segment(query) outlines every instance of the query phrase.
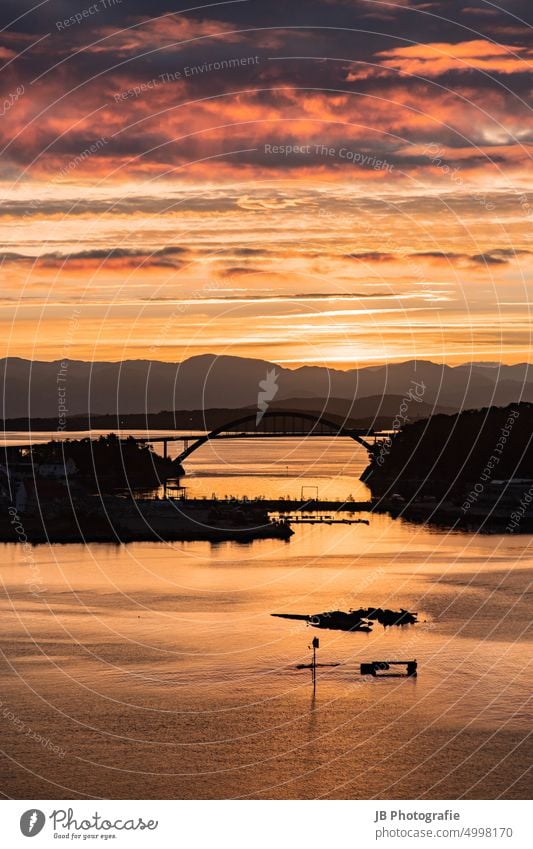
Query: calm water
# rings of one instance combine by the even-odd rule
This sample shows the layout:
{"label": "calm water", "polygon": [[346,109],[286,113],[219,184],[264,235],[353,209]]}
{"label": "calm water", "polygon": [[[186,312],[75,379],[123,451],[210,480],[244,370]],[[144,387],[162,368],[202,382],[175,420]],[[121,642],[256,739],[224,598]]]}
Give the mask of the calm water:
{"label": "calm water", "polygon": [[[380,517],[372,518],[370,526],[297,526],[291,542],[263,541],[249,545],[192,543],[35,547],[29,555],[16,545],[2,545],[2,614],[0,622],[4,672],[1,701],[3,793],[17,797],[139,797],[392,798],[523,797],[530,795],[531,657],[530,647],[532,538],[449,534]],[[299,495],[302,486],[318,487],[320,497],[366,497],[366,489],[357,479],[366,461],[364,452],[353,443],[315,439],[217,442],[192,456],[187,465],[191,495]],[[418,610],[420,625],[366,634],[317,631],[302,623],[270,617],[271,612],[312,613],[327,609],[370,605]],[[371,680],[357,675],[360,660],[418,658],[418,679]],[[308,645],[315,634],[320,638],[319,661],[341,664],[320,670],[315,696],[307,670],[295,671],[295,664],[309,660]],[[30,579],[40,593],[29,592]]]}

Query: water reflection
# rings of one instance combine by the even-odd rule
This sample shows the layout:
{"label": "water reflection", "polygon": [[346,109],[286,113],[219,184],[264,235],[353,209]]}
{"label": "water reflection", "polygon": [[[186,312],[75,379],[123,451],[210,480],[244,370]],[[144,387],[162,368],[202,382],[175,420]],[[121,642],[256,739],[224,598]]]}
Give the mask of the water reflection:
{"label": "water reflection", "polygon": [[[530,646],[531,537],[476,536],[428,529],[374,515],[369,526],[300,526],[288,545],[271,539],[249,545],[190,543],[34,547],[32,551],[43,592],[32,595],[27,585],[28,565],[19,546],[2,545],[1,646],[5,657],[2,708],[67,752],[63,758],[22,733],[12,721],[4,723],[4,746],[10,758],[10,794],[27,798],[56,798],[58,794],[143,798],[264,796],[293,797],[415,797],[452,798],[464,795],[523,797],[531,753],[526,743],[531,723],[531,682],[526,660]],[[295,670],[296,664],[309,661],[309,643],[316,632],[303,623],[271,618],[271,612],[310,612],[373,605],[418,611],[419,624],[389,630],[376,625],[370,635],[320,631],[320,659],[341,665],[319,670],[315,695],[308,670]],[[342,496],[352,490],[365,457],[354,444],[322,445],[318,439],[301,446],[293,488],[311,479]],[[191,478],[199,495],[252,485],[263,494],[279,493],[283,475],[217,477],[230,463],[239,470],[254,462],[252,442],[213,445],[214,456],[193,455],[204,477]],[[358,674],[361,660],[417,657],[419,679],[366,680]],[[277,446],[267,439],[265,449],[286,460],[294,445]]]}

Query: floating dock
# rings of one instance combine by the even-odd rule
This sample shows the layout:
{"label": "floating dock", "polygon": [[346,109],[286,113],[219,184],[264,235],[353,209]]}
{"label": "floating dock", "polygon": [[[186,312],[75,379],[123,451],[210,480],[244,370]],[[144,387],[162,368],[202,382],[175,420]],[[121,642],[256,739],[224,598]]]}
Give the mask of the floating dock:
{"label": "floating dock", "polygon": [[[406,661],[397,660],[379,661],[373,661],[366,663],[360,663],[360,675],[370,675],[374,677],[417,677],[417,659]],[[405,666],[405,671],[401,672],[389,671],[391,667],[397,667],[400,666]]]}

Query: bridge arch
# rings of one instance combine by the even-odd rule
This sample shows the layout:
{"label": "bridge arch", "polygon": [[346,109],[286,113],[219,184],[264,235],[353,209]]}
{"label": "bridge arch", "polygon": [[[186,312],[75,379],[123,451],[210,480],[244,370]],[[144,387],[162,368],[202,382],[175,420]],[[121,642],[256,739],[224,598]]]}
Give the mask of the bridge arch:
{"label": "bridge arch", "polygon": [[[269,422],[275,423],[276,419],[286,422],[290,419],[311,423],[315,426],[309,430],[301,432],[301,436],[317,436],[330,435],[336,437],[348,437],[358,442],[371,454],[375,447],[368,442],[363,437],[374,435],[372,430],[362,430],[349,428],[334,422],[324,416],[298,411],[279,411],[273,410],[260,414],[253,412],[226,423],[201,436],[185,449],[176,457],[176,461],[181,464],[194,452],[212,439],[222,438],[244,425],[254,423],[253,432],[259,436],[282,436],[287,434],[287,430],[278,432],[272,429],[266,429],[265,425]],[[299,435],[300,431],[292,430],[292,434]],[[252,431],[246,431],[247,437]],[[318,432],[314,428],[319,428]]]}

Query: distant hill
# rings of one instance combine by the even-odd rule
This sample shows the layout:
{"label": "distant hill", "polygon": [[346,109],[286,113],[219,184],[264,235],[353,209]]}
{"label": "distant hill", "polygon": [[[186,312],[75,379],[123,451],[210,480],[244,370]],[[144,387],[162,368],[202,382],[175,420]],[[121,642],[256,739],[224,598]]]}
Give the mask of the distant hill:
{"label": "distant hill", "polygon": [[[74,432],[91,428],[112,432],[122,429],[183,430],[196,431],[215,428],[249,413],[256,414],[257,405],[241,408],[211,408],[204,410],[189,410],[161,411],[157,413],[132,413],[123,415],[109,414],[88,416],[80,415],[69,417],[68,428]],[[280,411],[306,412],[331,419],[335,423],[359,428],[372,427],[376,429],[390,428],[401,407],[403,400],[401,396],[374,396],[358,399],[355,403],[346,399],[331,398],[327,399],[295,398],[272,402],[269,408],[271,412]],[[451,412],[448,408],[434,407],[423,402],[410,404],[407,420],[415,421],[435,413]],[[36,417],[29,420],[33,431],[49,431],[57,429],[57,418]],[[28,429],[28,418],[22,417],[5,420],[4,426],[9,432]]]}
{"label": "distant hill", "polygon": [[[389,428],[402,407],[403,396],[397,395],[374,395],[367,397],[361,397],[354,400],[339,398],[318,399],[302,398],[293,398],[272,402],[272,409],[315,412],[337,420],[349,422],[356,426],[372,426],[376,428]],[[411,401],[406,415],[409,421],[414,421],[427,418],[436,413],[450,413],[455,412],[455,408],[437,406],[420,401],[416,402]]]}
{"label": "distant hill", "polygon": [[[192,357],[179,364],[144,360],[90,363],[71,360],[62,367],[60,362],[45,362],[11,358],[0,360],[0,379],[2,383],[2,418],[57,417],[60,398],[64,400],[69,416],[105,414],[156,413],[162,410],[238,409],[257,406],[260,386],[269,373],[270,402],[294,404],[295,399],[331,399],[327,403],[354,402],[353,417],[357,419],[378,413],[390,417],[398,400],[388,402],[391,397],[403,399],[416,384],[424,387],[420,402],[410,404],[410,412],[425,405],[426,412],[436,406],[454,411],[533,400],[533,374],[531,365],[466,364],[455,367],[420,360],[344,371],[317,366],[288,369],[263,360],[226,356],[203,355]],[[384,401],[380,408],[373,399],[377,398]]]}

